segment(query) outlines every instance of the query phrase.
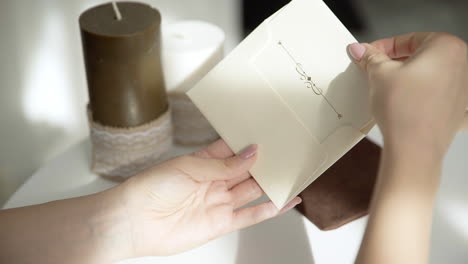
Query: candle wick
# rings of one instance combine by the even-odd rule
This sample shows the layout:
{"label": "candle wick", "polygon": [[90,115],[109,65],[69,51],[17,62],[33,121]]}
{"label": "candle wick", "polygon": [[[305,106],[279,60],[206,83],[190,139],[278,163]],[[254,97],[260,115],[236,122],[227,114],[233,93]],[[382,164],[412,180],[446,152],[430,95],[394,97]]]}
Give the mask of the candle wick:
{"label": "candle wick", "polygon": [[120,21],[122,18],[122,16],[116,2],[114,1],[112,1],[112,5],[116,18],[116,19]]}

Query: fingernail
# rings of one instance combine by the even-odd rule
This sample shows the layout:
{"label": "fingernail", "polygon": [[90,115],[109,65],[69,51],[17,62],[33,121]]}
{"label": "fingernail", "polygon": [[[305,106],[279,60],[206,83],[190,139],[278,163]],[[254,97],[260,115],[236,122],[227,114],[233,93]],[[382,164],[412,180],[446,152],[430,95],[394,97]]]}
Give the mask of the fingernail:
{"label": "fingernail", "polygon": [[249,146],[239,153],[239,156],[244,159],[249,159],[255,155],[257,153],[258,145],[254,145],[256,144]]}
{"label": "fingernail", "polygon": [[299,197],[298,196],[296,200],[296,197],[294,202],[292,201],[286,206],[280,210],[279,214],[281,214],[285,212],[290,210],[298,205],[302,202],[302,199]]}
{"label": "fingernail", "polygon": [[298,205],[302,203],[302,199],[299,197],[297,197],[295,202],[293,203],[291,208],[294,208]]}
{"label": "fingernail", "polygon": [[303,200],[299,197],[298,196],[296,200],[291,206],[291,208],[293,208],[300,204],[302,201]]}
{"label": "fingernail", "polygon": [[366,51],[366,47],[363,45],[359,43],[353,43],[349,45],[348,44],[348,49],[349,53],[356,61],[360,61]]}
{"label": "fingernail", "polygon": [[302,201],[302,200],[299,196],[298,198],[299,198],[297,203],[295,204],[298,205],[303,202]]}

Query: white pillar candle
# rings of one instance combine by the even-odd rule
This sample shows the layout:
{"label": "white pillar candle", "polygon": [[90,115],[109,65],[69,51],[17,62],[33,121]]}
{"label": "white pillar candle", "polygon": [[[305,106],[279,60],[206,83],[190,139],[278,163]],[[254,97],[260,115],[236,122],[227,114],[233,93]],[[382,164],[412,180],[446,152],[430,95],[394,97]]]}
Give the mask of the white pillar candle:
{"label": "white pillar candle", "polygon": [[224,32],[218,27],[212,24],[200,21],[183,21],[163,26],[163,64],[165,80],[171,106],[173,122],[174,124],[175,141],[180,144],[201,144],[210,142],[216,140],[219,136],[191,101],[185,94],[188,90],[204,77],[215,65],[223,59],[223,48],[225,37]]}

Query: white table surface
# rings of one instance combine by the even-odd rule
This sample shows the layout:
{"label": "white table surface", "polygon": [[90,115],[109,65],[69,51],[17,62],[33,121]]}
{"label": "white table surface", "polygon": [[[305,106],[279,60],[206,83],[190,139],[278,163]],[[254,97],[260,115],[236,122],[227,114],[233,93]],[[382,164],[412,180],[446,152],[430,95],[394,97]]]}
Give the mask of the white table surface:
{"label": "white table surface", "polygon": [[[323,232],[294,210],[284,215],[239,232],[233,233],[211,242],[201,247],[179,255],[168,257],[148,257],[120,262],[120,264],[159,263],[250,264],[283,264],[287,263],[296,264],[309,263],[326,264],[344,264],[353,262],[361,241],[367,218],[361,218],[336,230]],[[457,137],[447,157],[444,169],[444,174],[435,211],[431,250],[431,263],[468,263],[468,133]],[[89,170],[90,152],[90,141],[86,139],[56,158],[39,170],[19,188],[6,204],[4,208],[12,208],[90,194],[112,187],[114,183],[98,177]],[[168,156],[174,156],[195,150],[189,148],[175,147]],[[381,143],[381,136],[376,128],[369,134],[372,140]]]}

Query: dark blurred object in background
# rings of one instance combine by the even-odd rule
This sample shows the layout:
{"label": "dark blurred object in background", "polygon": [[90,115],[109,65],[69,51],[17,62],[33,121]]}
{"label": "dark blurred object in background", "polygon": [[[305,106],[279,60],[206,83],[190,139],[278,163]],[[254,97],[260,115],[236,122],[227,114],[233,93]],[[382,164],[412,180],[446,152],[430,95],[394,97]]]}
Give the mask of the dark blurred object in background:
{"label": "dark blurred object in background", "polygon": [[[243,8],[243,28],[245,36],[255,29],[260,23],[282,7],[290,2],[290,0],[242,0]],[[360,15],[354,5],[353,0],[323,0],[327,5],[350,31],[354,33],[358,33],[365,30],[365,26]]]}

